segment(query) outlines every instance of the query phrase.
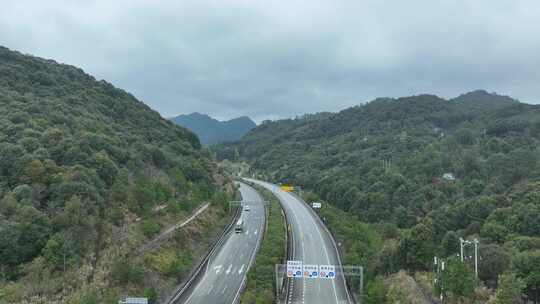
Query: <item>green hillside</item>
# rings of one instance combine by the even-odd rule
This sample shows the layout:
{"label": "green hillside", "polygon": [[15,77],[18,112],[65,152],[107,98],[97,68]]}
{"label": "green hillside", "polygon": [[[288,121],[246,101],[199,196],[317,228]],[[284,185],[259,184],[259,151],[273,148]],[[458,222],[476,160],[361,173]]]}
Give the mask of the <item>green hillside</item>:
{"label": "green hillside", "polygon": [[[480,279],[486,287],[495,288],[499,274],[510,271],[526,284],[525,293],[531,298],[540,297],[540,106],[520,103],[510,98],[481,91],[476,91],[448,101],[431,94],[394,99],[383,98],[333,114],[326,113],[264,123],[250,132],[237,143],[213,147],[218,157],[236,160],[247,160],[255,171],[274,181],[298,185],[315,194],[309,199],[322,199],[354,216],[360,221],[373,224],[387,238],[383,248],[379,248],[375,262],[368,265],[372,277],[391,274],[403,269],[413,273],[431,270],[434,256],[445,258],[459,254],[459,238],[479,238],[481,244]],[[354,256],[363,252],[348,252]]]}
{"label": "green hillside", "polygon": [[[164,224],[180,219],[204,201],[225,202],[223,179],[218,177],[217,168],[207,155],[201,152],[199,141],[193,133],[174,125],[128,93],[104,81],[98,81],[77,68],[52,61],[25,55],[0,47],[0,302],[36,301],[70,303],[116,303],[121,292],[142,293],[145,287],[153,287],[146,292],[152,293],[158,281],[151,285],[146,279],[159,272],[146,262],[135,259],[131,253],[158,233]],[[192,259],[180,255],[187,252],[188,239],[176,239],[185,249],[168,258],[173,265],[163,278],[180,279]]]}

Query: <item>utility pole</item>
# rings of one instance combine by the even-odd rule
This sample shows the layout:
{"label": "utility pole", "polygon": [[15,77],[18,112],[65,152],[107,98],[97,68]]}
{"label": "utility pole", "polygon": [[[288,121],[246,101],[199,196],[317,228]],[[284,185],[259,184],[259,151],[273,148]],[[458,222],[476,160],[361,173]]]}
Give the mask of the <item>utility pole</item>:
{"label": "utility pole", "polygon": [[460,254],[461,262],[464,262],[464,244],[466,241],[462,238],[460,236]]}
{"label": "utility pole", "polygon": [[363,291],[364,279],[363,274],[364,276],[363,270],[363,266],[361,266],[360,269],[360,298],[362,303],[363,295],[364,297]]}
{"label": "utility pole", "polygon": [[460,257],[462,262],[464,262],[464,247],[467,245],[474,245],[474,249],[475,251],[474,255],[475,261],[474,260],[475,268],[475,275],[477,279],[478,277],[478,250],[479,240],[475,238],[473,241],[469,241],[465,240],[462,238],[460,238]]}
{"label": "utility pole", "polygon": [[445,268],[445,261],[437,257],[434,257],[434,266],[435,276],[434,283],[435,285],[439,285],[440,292],[439,297],[441,301],[443,301],[444,295],[444,290],[443,281],[442,277],[443,277],[441,272],[444,272]]}
{"label": "utility pole", "polygon": [[474,239],[473,244],[474,242],[475,250],[475,273],[477,279],[478,277],[478,245],[479,243],[478,239]]}

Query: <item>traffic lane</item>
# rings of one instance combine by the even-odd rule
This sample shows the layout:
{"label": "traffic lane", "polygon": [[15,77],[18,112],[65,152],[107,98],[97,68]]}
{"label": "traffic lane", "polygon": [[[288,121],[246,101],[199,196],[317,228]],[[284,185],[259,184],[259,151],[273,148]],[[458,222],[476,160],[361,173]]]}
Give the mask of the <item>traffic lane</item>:
{"label": "traffic lane", "polygon": [[235,288],[235,286],[239,287],[241,283],[241,277],[235,274],[240,267],[241,258],[237,259],[231,259],[231,257],[239,257],[240,250],[239,245],[240,236],[234,233],[230,233],[228,238],[219,252],[209,263],[204,276],[196,287],[191,296],[187,299],[186,303],[233,303],[229,298],[233,297],[232,292]]}
{"label": "traffic lane", "polygon": [[[325,257],[319,261],[325,262],[329,265],[335,265],[339,266],[340,262],[337,250],[334,245],[333,241],[330,234],[326,230],[310,209],[310,207],[300,198],[298,196],[287,193],[292,199],[299,203],[294,205],[299,209],[303,209],[305,213],[310,215],[303,218],[305,221],[303,225],[314,227],[312,231],[315,235],[314,238],[316,242],[309,242],[306,244],[311,245],[316,244],[320,241],[324,245],[322,250],[323,254],[318,257]],[[347,303],[348,301],[346,286],[345,281],[343,276],[339,276],[332,280],[325,279],[314,283],[316,284],[314,292],[309,292],[309,294],[316,294],[320,296],[323,296],[328,298],[332,296],[331,294],[322,292],[331,288],[334,293],[333,296],[333,301],[340,303]]]}
{"label": "traffic lane", "polygon": [[[306,264],[319,264],[338,265],[337,253],[329,236],[324,237],[326,233],[315,218],[304,202],[297,197],[281,190],[275,185],[268,183],[255,180],[251,180],[272,191],[281,201],[292,227],[295,240],[294,244],[296,251],[294,257],[302,261]],[[347,298],[344,281],[343,280],[319,279],[310,279],[301,278],[292,280],[292,303],[348,303]]]}
{"label": "traffic lane", "polygon": [[[295,195],[291,195],[301,202],[300,206],[305,209],[309,213],[313,215],[310,218],[314,226],[318,228],[316,230],[322,240],[326,245],[327,250],[324,251],[328,258],[329,265],[340,265],[340,260],[338,254],[339,254],[333,240],[331,235],[327,231],[319,219],[313,213],[309,206],[300,198]],[[339,275],[333,280],[334,288],[336,292],[336,298],[339,302],[343,302],[345,299],[348,303],[348,296],[346,284],[345,280],[343,275]]]}
{"label": "traffic lane", "polygon": [[[229,256],[224,259],[216,259],[215,263],[212,263],[208,270],[214,276],[211,284],[206,291],[208,296],[206,297],[202,297],[197,301],[193,301],[193,303],[232,303],[238,292],[245,275],[248,269],[248,253],[251,247],[247,242],[242,246],[236,246],[238,242],[230,242],[232,248],[228,248]],[[241,234],[233,234],[232,238],[238,238],[239,240],[243,238]]]}
{"label": "traffic lane", "polygon": [[255,250],[261,237],[264,224],[264,206],[260,197],[254,189],[243,184],[240,184],[240,191],[242,195],[243,201],[249,201],[250,211],[242,211],[242,216],[244,219],[245,230],[241,233],[230,233],[222,246],[213,258],[210,259],[207,269],[201,280],[187,299],[185,303],[215,303],[219,304],[232,303],[237,295],[249,266],[252,261],[255,254]]}
{"label": "traffic lane", "polygon": [[[191,297],[189,297],[186,303],[215,303],[219,304],[224,303],[233,303],[229,299],[234,296],[231,293],[235,286],[239,286],[241,282],[241,278],[236,273],[238,267],[234,260],[225,259],[221,254],[216,257],[214,262],[210,263],[208,268],[200,284],[196,288]],[[237,246],[231,246],[232,242],[227,242],[224,248],[223,252],[235,256],[238,254],[239,250]]]}
{"label": "traffic lane", "polygon": [[[301,218],[303,226],[311,227],[307,232],[308,235],[312,235],[314,241],[310,242],[306,242],[306,250],[317,252],[322,252],[316,257],[311,257],[317,262],[312,264],[326,264],[339,266],[338,252],[335,247],[330,234],[325,229],[309,208],[310,208],[302,199],[294,195],[287,193],[291,200],[296,202],[294,205],[298,212],[302,214],[306,214],[306,216]],[[310,284],[305,284],[306,294],[306,302],[310,303],[322,297],[326,301],[330,301],[340,303],[348,303],[346,286],[343,277],[339,276],[332,280],[327,279],[318,280],[306,279]],[[324,244],[322,247],[316,244]],[[306,256],[307,259],[311,258]]]}
{"label": "traffic lane", "polygon": [[[322,233],[313,216],[303,202],[299,201],[296,197],[284,191],[281,196],[292,209],[298,222],[297,224],[300,229],[300,238],[303,245],[301,259],[305,264],[326,265],[336,265],[329,255],[328,245],[323,238]],[[304,303],[340,303],[342,299],[339,296],[336,290],[335,280],[329,279],[317,279],[301,278],[299,279],[294,279],[295,283],[294,288],[297,289],[294,293],[293,302]]]}
{"label": "traffic lane", "polygon": [[249,200],[255,201],[250,203],[253,209],[242,214],[245,220],[245,229],[243,233],[232,233],[218,254],[209,264],[208,271],[203,279],[205,284],[199,284],[199,286],[187,303],[232,303],[237,291],[241,284],[250,258],[249,253],[251,248],[255,248],[257,244],[257,240],[260,235],[264,219],[264,208],[256,192],[252,191],[248,188],[241,186],[241,190],[242,196]]}

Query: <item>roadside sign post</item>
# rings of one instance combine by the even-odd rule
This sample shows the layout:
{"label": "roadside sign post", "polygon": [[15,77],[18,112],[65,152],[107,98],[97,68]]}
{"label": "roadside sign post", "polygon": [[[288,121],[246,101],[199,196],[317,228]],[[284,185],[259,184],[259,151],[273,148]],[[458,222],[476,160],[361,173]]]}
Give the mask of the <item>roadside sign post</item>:
{"label": "roadside sign post", "polygon": [[291,260],[287,261],[287,277],[292,278],[302,277],[303,275],[303,269],[302,265],[303,265],[302,261],[289,261]]}
{"label": "roadside sign post", "polygon": [[333,265],[320,265],[319,268],[319,278],[333,279],[336,277],[336,273],[335,266]]}
{"label": "roadside sign post", "polygon": [[318,278],[319,274],[319,266],[317,265],[308,265],[304,264],[303,267],[303,274],[304,278],[311,278],[313,279]]}
{"label": "roadside sign post", "polygon": [[289,185],[281,185],[280,188],[281,190],[286,192],[290,192],[294,191],[294,187]]}

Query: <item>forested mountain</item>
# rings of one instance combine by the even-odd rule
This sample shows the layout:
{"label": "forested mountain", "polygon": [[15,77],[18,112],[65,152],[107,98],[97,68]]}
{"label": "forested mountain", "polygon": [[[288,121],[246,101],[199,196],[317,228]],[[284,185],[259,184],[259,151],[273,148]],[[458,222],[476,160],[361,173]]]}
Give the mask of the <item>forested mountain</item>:
{"label": "forested mountain", "polygon": [[[120,292],[128,290],[143,293],[139,287],[150,286],[144,279],[157,271],[132,256],[136,248],[159,231],[162,223],[191,210],[203,201],[217,201],[217,194],[222,186],[217,180],[217,168],[207,155],[201,152],[198,138],[188,130],[174,125],[128,93],[104,81],[98,81],[77,68],[52,61],[25,55],[0,46],[0,303],[30,302],[95,303],[116,303]],[[185,267],[186,256],[171,255],[167,260],[172,266],[170,276],[179,275],[173,267]],[[167,207],[164,212],[154,212],[159,205]]]}
{"label": "forested mountain", "polygon": [[[511,271],[507,277],[523,281],[526,287],[524,291],[531,299],[540,297],[540,106],[521,103],[511,98],[481,91],[475,91],[447,101],[431,94],[394,99],[383,98],[330,115],[318,115],[262,123],[236,143],[214,147],[218,157],[236,160],[243,159],[250,163],[254,171],[266,175],[270,180],[298,185],[317,194],[319,198],[357,217],[360,221],[384,227],[385,243],[377,252],[375,261],[358,260],[371,268],[371,276],[392,274],[402,268],[412,273],[431,270],[434,256],[445,258],[455,256],[459,251],[459,238],[480,238],[480,278],[487,287],[496,288],[498,274]],[[361,257],[363,249],[349,254]],[[387,233],[395,228],[399,233]]]}
{"label": "forested mountain", "polygon": [[192,131],[198,136],[202,144],[206,145],[234,141],[239,139],[257,125],[248,117],[244,116],[226,121],[219,121],[207,115],[198,113],[193,113],[188,115],[180,115],[170,119],[171,121]]}

